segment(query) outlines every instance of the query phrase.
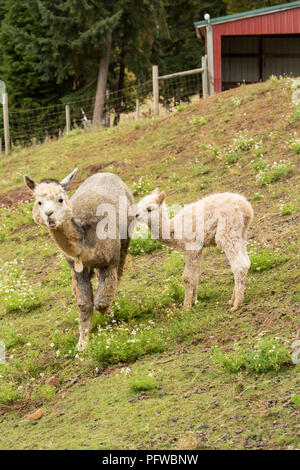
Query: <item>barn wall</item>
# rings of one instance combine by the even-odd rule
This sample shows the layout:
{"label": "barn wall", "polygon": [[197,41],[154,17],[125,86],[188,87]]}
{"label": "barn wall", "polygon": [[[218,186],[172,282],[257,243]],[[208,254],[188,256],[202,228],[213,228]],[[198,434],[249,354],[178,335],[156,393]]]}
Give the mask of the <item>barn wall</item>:
{"label": "barn wall", "polygon": [[[293,76],[300,76],[300,37],[291,38],[279,37],[274,38],[268,37],[264,39],[264,53],[263,80],[267,80],[271,74],[282,75],[288,71],[293,71]],[[273,54],[276,49],[276,55]]]}
{"label": "barn wall", "polygon": [[282,35],[276,36],[258,35],[256,36],[222,36],[222,89],[228,89],[240,82],[244,81],[247,83],[255,82],[261,80],[267,80],[273,74],[279,76],[279,75],[290,74],[294,76],[300,76],[300,35]]}
{"label": "barn wall", "polygon": [[247,82],[254,82],[259,80],[259,65],[258,61],[259,49],[259,36],[224,36],[222,42],[222,85],[225,81],[227,84],[240,82],[244,80]]}
{"label": "barn wall", "polygon": [[300,8],[298,7],[292,9],[248,18],[213,25],[214,60],[214,80],[215,92],[220,92],[222,88],[221,66],[221,36],[228,35],[261,35],[284,34],[300,34]]}

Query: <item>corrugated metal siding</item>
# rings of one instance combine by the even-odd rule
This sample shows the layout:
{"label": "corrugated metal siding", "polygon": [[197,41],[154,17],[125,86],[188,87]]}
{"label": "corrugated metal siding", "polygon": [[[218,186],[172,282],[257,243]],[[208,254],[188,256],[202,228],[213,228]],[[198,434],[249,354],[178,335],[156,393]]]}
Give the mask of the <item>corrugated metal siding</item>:
{"label": "corrugated metal siding", "polygon": [[300,7],[289,10],[260,16],[233,21],[225,23],[212,25],[213,30],[214,52],[214,77],[215,91],[218,92],[222,90],[222,79],[221,74],[222,70],[221,57],[221,36],[232,35],[249,35],[282,34],[300,34]]}
{"label": "corrugated metal siding", "polygon": [[275,36],[222,36],[222,89],[227,89],[242,81],[249,82],[255,82],[261,80],[267,80],[272,75],[285,75],[300,76],[300,35],[291,35],[287,37],[283,35]]}
{"label": "corrugated metal siding", "polygon": [[[257,81],[259,78],[259,66],[257,57],[225,57],[222,58],[222,82],[240,82],[244,80],[247,82]],[[259,38],[255,36],[250,37],[223,37],[222,44],[222,55],[238,54],[259,54]]]}
{"label": "corrugated metal siding", "polygon": [[[277,75],[277,76],[286,74],[296,76],[300,76],[300,37],[291,38],[281,37],[274,38],[264,38],[263,42],[264,46],[264,52],[265,56],[263,66],[263,80],[267,80],[271,74]],[[282,57],[271,57],[275,50],[275,52]]]}

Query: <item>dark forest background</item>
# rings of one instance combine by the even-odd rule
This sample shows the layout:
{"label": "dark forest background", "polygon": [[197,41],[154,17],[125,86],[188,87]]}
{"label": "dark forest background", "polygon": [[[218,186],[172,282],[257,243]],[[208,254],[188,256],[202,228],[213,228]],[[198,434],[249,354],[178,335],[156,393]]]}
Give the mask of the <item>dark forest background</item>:
{"label": "dark forest background", "polygon": [[[122,89],[144,82],[151,79],[151,64],[158,64],[160,74],[164,74],[201,67],[202,44],[196,37],[193,22],[202,20],[206,11],[213,17],[272,5],[283,2],[279,0],[106,0],[25,0],[0,0],[0,79],[5,82],[9,98],[10,111],[34,108],[88,98],[95,98],[98,89],[98,98],[107,85],[112,93],[122,94]],[[116,106],[120,105],[121,100],[116,100]]]}

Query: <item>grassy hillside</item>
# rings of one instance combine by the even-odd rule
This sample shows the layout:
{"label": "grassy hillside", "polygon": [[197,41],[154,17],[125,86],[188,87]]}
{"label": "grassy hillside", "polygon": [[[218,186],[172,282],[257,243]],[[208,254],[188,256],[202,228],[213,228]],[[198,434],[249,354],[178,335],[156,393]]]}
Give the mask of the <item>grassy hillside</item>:
{"label": "grassy hillside", "polygon": [[[299,313],[300,307],[299,258],[300,108],[291,103],[291,81],[272,79],[265,83],[240,87],[188,106],[180,105],[175,114],[164,118],[121,125],[115,128],[93,132],[74,131],[62,140],[24,149],[17,149],[0,163],[0,300],[0,337],[7,346],[7,364],[0,366],[0,449],[128,449],[299,448],[300,366],[291,363],[292,343],[300,337]],[[117,173],[133,190],[137,200],[156,186],[167,191],[167,203],[185,204],[217,191],[233,191],[243,193],[253,205],[255,218],[250,231],[248,248],[252,263],[248,279],[244,306],[231,315],[227,305],[233,286],[232,274],[223,254],[216,248],[205,249],[202,266],[198,302],[190,312],[183,311],[182,254],[149,240],[133,242],[117,298],[109,315],[95,314],[93,335],[86,353],[78,354],[75,348],[78,334],[78,311],[72,295],[69,270],[62,256],[51,242],[47,232],[32,222],[30,194],[23,186],[23,175],[27,174],[37,180],[46,177],[62,178],[75,167],[79,168],[72,190],[91,173],[104,170]],[[44,414],[40,419],[28,417],[40,408]]]}

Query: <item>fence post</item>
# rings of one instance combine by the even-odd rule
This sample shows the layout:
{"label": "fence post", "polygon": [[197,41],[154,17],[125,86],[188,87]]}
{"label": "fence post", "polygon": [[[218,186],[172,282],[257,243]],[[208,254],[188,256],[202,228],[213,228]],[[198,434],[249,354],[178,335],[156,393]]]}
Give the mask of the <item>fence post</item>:
{"label": "fence post", "polygon": [[5,155],[8,155],[10,151],[10,143],[9,128],[9,124],[8,105],[8,97],[7,93],[3,93],[2,95],[3,111],[3,117],[4,131],[5,151]]}
{"label": "fence post", "polygon": [[68,104],[65,106],[66,118],[66,133],[68,134],[71,130],[71,126],[70,111],[70,107]]}
{"label": "fence post", "polygon": [[136,121],[138,121],[140,117],[139,112],[139,99],[136,99]]}
{"label": "fence post", "polygon": [[105,110],[105,127],[109,128],[110,126],[110,109],[109,105],[110,91],[109,89],[106,89],[106,93]]}
{"label": "fence post", "polygon": [[206,56],[202,56],[202,68],[204,69],[202,73],[202,84],[203,98],[207,98],[209,96],[208,91],[208,82],[207,63],[207,56],[205,55]]}
{"label": "fence post", "polygon": [[207,64],[208,72],[209,92],[209,96],[215,95],[214,94],[214,58],[213,54],[214,54],[213,40],[212,27],[210,23],[209,23],[206,28],[207,42]]}
{"label": "fence post", "polygon": [[152,69],[153,91],[153,98],[154,112],[154,116],[158,116],[159,114],[159,94],[158,75],[158,66],[153,64]]}

